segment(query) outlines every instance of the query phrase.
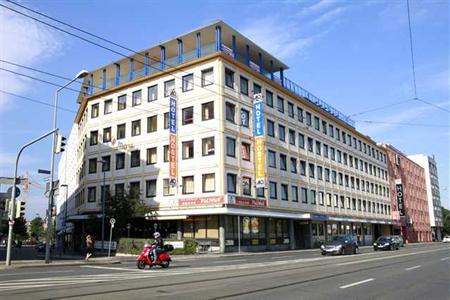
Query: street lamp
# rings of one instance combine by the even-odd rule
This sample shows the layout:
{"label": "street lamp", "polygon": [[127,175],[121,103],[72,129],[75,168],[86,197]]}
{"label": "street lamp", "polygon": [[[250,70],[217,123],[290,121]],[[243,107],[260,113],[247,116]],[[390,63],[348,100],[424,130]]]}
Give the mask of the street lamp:
{"label": "street lamp", "polygon": [[103,254],[104,250],[104,237],[105,217],[105,190],[106,192],[105,178],[106,170],[105,165],[106,161],[102,159],[96,163],[101,163],[102,167],[103,175],[103,183],[101,205],[102,203],[102,217],[101,236],[102,241],[101,246],[101,251]]}
{"label": "street lamp", "polygon": [[[46,240],[45,263],[49,264],[50,260],[50,253],[51,227],[52,209],[53,205],[54,189],[53,183],[54,177],[54,168],[55,152],[56,138],[57,136],[55,131],[53,135],[51,152],[50,185],[49,197],[47,215],[47,235]],[[75,81],[79,79],[83,78],[89,74],[87,70],[82,70],[71,80],[67,83],[56,90],[54,100],[53,125],[54,131],[57,127],[57,116],[58,100],[59,92],[68,86]]]}

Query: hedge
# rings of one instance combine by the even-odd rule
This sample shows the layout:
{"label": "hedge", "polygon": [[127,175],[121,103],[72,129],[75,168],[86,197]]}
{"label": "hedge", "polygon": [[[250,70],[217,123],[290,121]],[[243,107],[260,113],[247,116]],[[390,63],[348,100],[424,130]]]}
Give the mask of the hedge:
{"label": "hedge", "polygon": [[[139,255],[143,249],[145,243],[151,243],[154,241],[140,238],[120,238],[118,242],[117,253],[124,253],[136,255]],[[197,251],[198,242],[193,239],[184,239],[184,249],[177,248],[170,252],[173,255],[181,255],[185,254],[186,255],[195,254]]]}

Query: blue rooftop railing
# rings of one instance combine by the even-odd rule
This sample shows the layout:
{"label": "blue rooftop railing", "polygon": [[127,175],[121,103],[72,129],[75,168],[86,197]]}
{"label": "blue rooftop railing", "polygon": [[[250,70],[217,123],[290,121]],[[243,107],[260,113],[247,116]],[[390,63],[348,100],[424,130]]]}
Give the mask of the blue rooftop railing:
{"label": "blue rooftop railing", "polygon": [[[355,127],[355,123],[352,119],[314,95],[294,82],[285,77],[284,77],[282,82],[280,77],[276,75],[273,75],[273,81],[288,90],[312,103],[323,110],[331,114],[354,128]],[[233,50],[222,43],[220,51],[240,62],[247,65],[247,57],[238,53],[233,53]],[[249,60],[249,67],[253,70],[263,75],[267,78],[272,80],[271,72],[264,69],[261,70],[259,64]],[[215,42],[201,46],[201,57],[209,55],[217,51]],[[195,49],[183,53],[182,59],[182,63],[188,62],[198,58],[197,50]],[[178,56],[174,56],[166,59],[166,70],[179,65]],[[159,61],[150,65],[148,69],[148,75],[154,74],[162,71],[160,62]],[[133,71],[133,80],[146,76],[144,67]],[[119,85],[126,82],[130,81],[129,74],[121,74]],[[106,89],[108,89],[116,86],[115,79],[106,80]],[[94,94],[103,90],[101,87],[93,86],[92,93]]]}

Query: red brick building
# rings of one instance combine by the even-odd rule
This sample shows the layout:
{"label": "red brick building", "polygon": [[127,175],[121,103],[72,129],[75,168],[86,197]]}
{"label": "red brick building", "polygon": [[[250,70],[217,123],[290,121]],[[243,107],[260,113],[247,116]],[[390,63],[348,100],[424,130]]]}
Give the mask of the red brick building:
{"label": "red brick building", "polygon": [[426,186],[425,172],[423,168],[411,160],[405,155],[393,146],[386,144],[381,144],[386,150],[388,159],[387,161],[389,177],[390,194],[393,219],[397,221],[397,226],[394,226],[394,234],[401,234],[406,242],[410,243],[421,242],[430,242],[432,239],[428,208]]}

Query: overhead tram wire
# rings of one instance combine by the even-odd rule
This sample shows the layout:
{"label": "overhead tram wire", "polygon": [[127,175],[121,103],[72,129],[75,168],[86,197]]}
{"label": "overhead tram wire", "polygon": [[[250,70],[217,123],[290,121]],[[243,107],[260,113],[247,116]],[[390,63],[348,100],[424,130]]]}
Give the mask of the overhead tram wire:
{"label": "overhead tram wire", "polygon": [[450,128],[450,125],[436,124],[431,124],[415,123],[411,123],[393,122],[383,121],[363,120],[355,120],[355,122],[360,123],[379,124],[389,124],[398,125],[409,126],[428,127],[443,127]]}
{"label": "overhead tram wire", "polygon": [[352,117],[364,114],[371,112],[382,110],[387,108],[391,108],[391,107],[400,105],[406,103],[410,102],[411,100],[409,99],[407,100],[405,100],[382,106],[375,108],[370,109],[356,113],[348,115],[348,117]]}
{"label": "overhead tram wire", "polygon": [[[55,107],[54,105],[41,100],[39,100],[27,97],[28,96],[21,95],[14,93],[10,92],[0,89],[0,92],[5,94],[19,98],[25,100],[38,104],[44,105],[50,107]],[[68,108],[58,106],[58,109],[76,114],[77,112]]]}

